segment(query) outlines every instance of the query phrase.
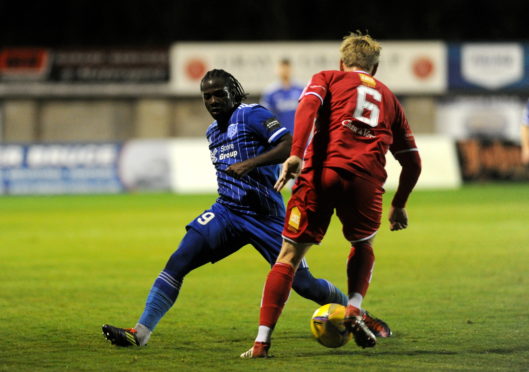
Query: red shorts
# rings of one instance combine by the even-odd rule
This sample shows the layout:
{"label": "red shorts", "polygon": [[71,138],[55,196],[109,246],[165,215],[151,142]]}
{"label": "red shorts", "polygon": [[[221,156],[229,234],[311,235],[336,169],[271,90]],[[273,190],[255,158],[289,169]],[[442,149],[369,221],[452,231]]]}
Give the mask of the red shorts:
{"label": "red shorts", "polygon": [[353,242],[370,239],[376,233],[380,225],[382,210],[382,196],[384,192],[383,188],[365,179],[347,171],[335,168],[325,168],[304,170],[297,180],[287,207],[287,212],[282,236],[287,240],[299,243],[320,243],[326,232],[335,209],[343,227],[343,234],[348,241]]}

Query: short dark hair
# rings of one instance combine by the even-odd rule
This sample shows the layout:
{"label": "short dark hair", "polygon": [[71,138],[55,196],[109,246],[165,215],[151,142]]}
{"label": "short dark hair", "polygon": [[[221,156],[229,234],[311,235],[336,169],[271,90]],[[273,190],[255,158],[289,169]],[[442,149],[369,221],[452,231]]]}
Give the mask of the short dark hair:
{"label": "short dark hair", "polygon": [[228,88],[233,95],[234,101],[238,104],[240,103],[248,97],[248,94],[244,90],[242,86],[238,80],[232,75],[226,71],[221,69],[212,69],[205,74],[201,81],[201,86],[206,80],[218,78],[222,78],[227,84]]}

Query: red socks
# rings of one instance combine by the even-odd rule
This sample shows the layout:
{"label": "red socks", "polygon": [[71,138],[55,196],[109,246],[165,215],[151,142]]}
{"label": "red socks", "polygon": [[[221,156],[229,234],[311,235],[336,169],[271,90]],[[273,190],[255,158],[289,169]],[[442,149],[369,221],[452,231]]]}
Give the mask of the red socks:
{"label": "red socks", "polygon": [[264,288],[260,313],[260,318],[259,325],[261,325],[273,328],[277,322],[285,303],[288,298],[292,285],[294,274],[294,269],[291,265],[284,263],[275,263],[268,275]]}
{"label": "red socks", "polygon": [[370,244],[363,242],[357,242],[351,249],[347,265],[348,289],[348,293],[350,297],[353,293],[360,293],[364,298],[370,283],[375,258],[373,250]]}

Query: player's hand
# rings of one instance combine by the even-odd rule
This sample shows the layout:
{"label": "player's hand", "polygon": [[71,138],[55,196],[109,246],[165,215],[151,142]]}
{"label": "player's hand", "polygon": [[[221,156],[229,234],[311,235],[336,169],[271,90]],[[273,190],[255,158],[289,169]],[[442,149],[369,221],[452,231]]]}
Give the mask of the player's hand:
{"label": "player's hand", "polygon": [[394,207],[392,206],[390,210],[389,217],[390,226],[390,230],[393,231],[401,230],[407,228],[408,224],[408,217],[405,209],[404,208],[400,208]]}
{"label": "player's hand", "polygon": [[236,178],[241,178],[248,174],[250,172],[255,168],[255,166],[251,160],[253,159],[247,159],[247,160],[240,162],[232,164],[226,169],[226,173],[230,176]]}
{"label": "player's hand", "polygon": [[289,157],[283,164],[282,170],[280,175],[277,181],[274,186],[275,191],[280,191],[290,179],[296,178],[299,174],[301,169],[302,159],[295,155]]}

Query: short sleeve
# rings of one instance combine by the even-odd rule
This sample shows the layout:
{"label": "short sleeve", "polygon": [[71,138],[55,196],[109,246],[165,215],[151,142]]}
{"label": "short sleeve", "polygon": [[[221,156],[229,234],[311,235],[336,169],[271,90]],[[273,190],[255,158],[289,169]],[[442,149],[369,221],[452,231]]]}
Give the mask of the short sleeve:
{"label": "short sleeve", "polygon": [[301,94],[300,101],[304,97],[308,95],[313,95],[319,98],[323,105],[323,103],[328,91],[328,85],[326,77],[324,71],[314,74],[313,76]]}
{"label": "short sleeve", "polygon": [[287,129],[281,125],[281,124],[269,110],[259,105],[255,105],[252,109],[248,118],[247,123],[257,135],[265,139],[268,143],[273,144],[286,134],[289,133]]}

